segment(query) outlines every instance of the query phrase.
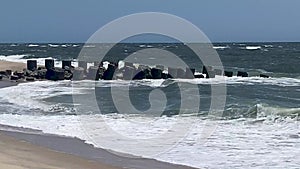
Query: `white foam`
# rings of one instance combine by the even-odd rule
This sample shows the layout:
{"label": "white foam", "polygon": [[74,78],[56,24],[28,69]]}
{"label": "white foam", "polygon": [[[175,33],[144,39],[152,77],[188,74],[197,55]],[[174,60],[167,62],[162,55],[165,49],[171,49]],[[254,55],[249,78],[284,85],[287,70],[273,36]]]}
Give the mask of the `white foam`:
{"label": "white foam", "polygon": [[53,47],[54,48],[59,47],[59,45],[53,44],[48,44],[49,47]]}
{"label": "white foam", "polygon": [[39,45],[35,44],[29,44],[28,47],[39,47]]}
{"label": "white foam", "polygon": [[204,78],[196,79],[174,79],[179,82],[183,82],[195,84],[239,84],[252,85],[259,84],[266,85],[285,86],[299,86],[300,84],[300,79],[290,78],[285,77],[277,78],[271,78],[251,77],[235,77],[237,76],[231,77],[217,76],[214,78],[208,79]]}
{"label": "white foam", "polygon": [[245,49],[250,50],[257,50],[261,49],[261,46],[246,46]]}
{"label": "white foam", "polygon": [[216,49],[219,50],[217,49],[222,50],[227,49],[231,47],[228,46],[213,46],[213,49]]}
{"label": "white foam", "polygon": [[[114,115],[93,115],[71,116],[34,116],[22,115],[0,114],[0,123],[4,124],[41,130],[46,133],[77,137],[97,147],[123,152],[124,145],[136,147],[132,151],[137,155],[153,158],[173,163],[182,164],[202,168],[247,168],[250,166],[256,166],[256,168],[264,168],[268,166],[277,166],[280,168],[291,168],[300,162],[298,157],[299,153],[300,144],[299,140],[294,138],[299,137],[298,129],[300,124],[292,119],[287,119],[283,121],[270,123],[267,119],[263,122],[256,125],[252,123],[254,119],[243,119],[224,121],[217,121],[218,127],[209,138],[207,138],[205,143],[199,141],[204,128],[205,122],[209,127],[209,120],[204,120],[197,117],[189,117],[155,118],[136,116]],[[167,141],[164,137],[156,140],[158,146],[144,145],[134,145],[138,142],[163,133],[169,133],[173,136],[172,140],[181,140],[178,142]],[[182,139],[174,130],[168,128],[171,125],[179,126],[183,127],[187,125],[194,124]],[[132,139],[131,142],[125,140],[114,136],[117,133]],[[143,155],[146,153],[153,152],[160,149],[163,153],[150,156]],[[109,132],[102,129],[108,126],[115,132]],[[163,150],[164,147],[170,147],[172,148]],[[123,153],[131,153],[130,151]],[[139,124],[141,121],[145,122]]]}
{"label": "white foam", "polygon": [[265,48],[272,48],[274,46],[272,45],[264,45]]}

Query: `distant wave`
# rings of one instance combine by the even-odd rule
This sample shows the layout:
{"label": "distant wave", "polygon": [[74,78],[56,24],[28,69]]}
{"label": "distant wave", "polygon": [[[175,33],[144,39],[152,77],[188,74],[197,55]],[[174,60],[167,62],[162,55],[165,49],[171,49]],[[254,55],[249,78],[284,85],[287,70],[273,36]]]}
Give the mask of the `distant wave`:
{"label": "distant wave", "polygon": [[60,46],[58,45],[52,44],[48,44],[49,47],[54,47],[55,48]]}
{"label": "distant wave", "polygon": [[35,44],[29,44],[28,47],[39,47],[39,45]]}
{"label": "distant wave", "polygon": [[219,50],[217,49],[222,50],[230,48],[229,46],[213,46],[213,48]]}
{"label": "distant wave", "polygon": [[250,50],[257,50],[261,49],[261,46],[246,46],[245,49]]}

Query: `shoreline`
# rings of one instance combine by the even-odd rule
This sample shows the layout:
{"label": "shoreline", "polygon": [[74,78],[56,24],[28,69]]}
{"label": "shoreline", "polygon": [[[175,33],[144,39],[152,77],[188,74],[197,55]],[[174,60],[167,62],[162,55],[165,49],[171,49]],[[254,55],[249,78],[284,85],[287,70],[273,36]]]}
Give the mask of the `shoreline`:
{"label": "shoreline", "polygon": [[[94,163],[98,163],[110,169],[110,167],[123,168],[148,169],[158,168],[167,169],[195,169],[192,167],[184,166],[160,161],[153,159],[144,158],[140,157],[128,156],[120,156],[112,153],[105,149],[97,148],[92,145],[85,143],[84,141],[77,138],[55,135],[42,133],[42,131],[35,130],[31,129],[15,127],[11,126],[1,125],[2,128],[5,128],[9,130],[4,130],[0,129],[0,143],[3,143],[3,137],[6,137],[22,143],[26,144],[35,150],[36,149],[42,148],[59,154],[63,154],[72,158],[79,158],[84,161],[88,161]],[[18,131],[20,129],[25,132]],[[47,157],[51,159],[53,157]],[[0,165],[1,167],[1,160]]]}
{"label": "shoreline", "polygon": [[[160,161],[154,159],[150,159],[129,155],[125,157],[119,156],[104,149],[98,148],[86,143],[82,140],[75,138],[56,135],[46,134],[41,131],[18,127],[3,125],[0,124],[1,127],[0,132],[0,146],[8,147],[12,147],[13,151],[8,156],[6,151],[0,153],[0,168],[15,169],[28,169],[21,166],[33,166],[28,168],[33,168],[36,163],[46,168],[53,168],[57,164],[62,165],[64,169],[70,168],[71,169],[77,169],[73,164],[77,164],[79,168],[92,169],[96,168],[107,169],[129,168],[142,169],[151,169],[155,168],[170,169],[193,169],[193,167],[184,166]],[[32,157],[29,161],[29,164],[22,160],[14,166],[7,166],[6,161],[18,161],[14,158],[18,157],[22,159],[28,156]],[[0,80],[0,88],[15,86],[23,82],[13,82],[9,80]],[[26,156],[19,156],[26,150]],[[70,162],[65,162],[64,159],[70,159]],[[63,169],[58,167],[57,167],[57,169]],[[80,163],[75,163],[80,161]]]}

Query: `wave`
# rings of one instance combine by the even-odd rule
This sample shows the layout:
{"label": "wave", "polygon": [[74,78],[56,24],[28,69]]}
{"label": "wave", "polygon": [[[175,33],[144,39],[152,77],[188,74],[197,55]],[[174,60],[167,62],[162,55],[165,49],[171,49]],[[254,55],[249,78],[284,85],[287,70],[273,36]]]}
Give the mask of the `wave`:
{"label": "wave", "polygon": [[[249,150],[252,160],[244,160],[250,163],[260,157],[254,152],[261,152],[262,149],[268,149],[271,153],[274,149],[273,144],[263,144],[266,143],[275,143],[280,145],[275,150],[285,148],[280,141],[285,140],[291,143],[298,142],[299,134],[297,121],[287,118],[279,120],[272,120],[268,116],[264,118],[250,119],[245,118],[228,120],[212,120],[205,118],[191,116],[183,117],[179,116],[167,117],[152,117],[133,115],[109,114],[111,115],[95,115],[43,116],[0,114],[0,124],[15,126],[11,127],[0,126],[1,129],[8,130],[16,130],[19,132],[34,132],[41,131],[46,134],[53,134],[77,138],[82,140],[97,147],[123,153],[137,155],[143,157],[152,158],[169,162],[188,165],[201,168],[204,167],[195,160],[198,159],[205,159],[205,165],[213,167],[217,165],[221,168],[233,156],[222,155],[230,153],[235,145],[242,147],[244,152]],[[206,125],[211,125],[214,124],[218,126],[213,135],[206,139],[206,145],[201,144],[202,133]],[[178,126],[190,128],[182,135],[176,131]],[[215,160],[216,156],[221,157],[222,163],[216,165]],[[148,139],[153,139],[156,141],[149,144],[141,144]],[[281,151],[283,153],[294,154],[298,151]],[[164,139],[165,134],[170,134],[172,138]],[[211,152],[215,156],[206,156]],[[29,128],[27,129],[19,129],[14,127]],[[255,141],[259,135],[260,141]],[[163,152],[158,155],[154,152]],[[111,132],[106,131],[107,126]]]}
{"label": "wave", "polygon": [[231,47],[228,46],[213,46],[213,49],[216,49],[219,50],[217,49],[222,50],[227,49]]}
{"label": "wave", "polygon": [[35,44],[29,44],[28,47],[39,47],[39,45]]}
{"label": "wave", "polygon": [[248,50],[257,50],[261,49],[261,46],[246,46],[245,49]]}
{"label": "wave", "polygon": [[59,47],[59,45],[52,44],[48,44],[49,47],[53,47],[54,48]]}

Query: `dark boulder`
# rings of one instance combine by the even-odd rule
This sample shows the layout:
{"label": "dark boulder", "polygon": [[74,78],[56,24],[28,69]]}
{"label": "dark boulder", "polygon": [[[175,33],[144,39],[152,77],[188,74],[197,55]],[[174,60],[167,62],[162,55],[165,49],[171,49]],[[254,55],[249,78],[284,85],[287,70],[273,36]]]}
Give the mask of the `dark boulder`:
{"label": "dark boulder", "polygon": [[239,77],[248,77],[248,73],[247,72],[239,71],[237,73],[238,78]]}
{"label": "dark boulder", "polygon": [[265,78],[269,78],[269,76],[268,75],[260,74],[260,77]]}
{"label": "dark boulder", "polygon": [[7,70],[5,71],[7,76],[11,76],[12,74],[12,70]]}
{"label": "dark boulder", "polygon": [[99,67],[97,66],[91,66],[90,68],[89,66],[87,77],[87,79],[92,80],[99,80],[100,77],[99,72]]}
{"label": "dark boulder", "polygon": [[162,65],[156,65],[156,68],[162,70],[164,70],[164,66]]}
{"label": "dark boulder", "polygon": [[168,68],[168,78],[177,78],[177,69],[169,67]]}
{"label": "dark boulder", "polygon": [[73,78],[71,79],[76,80],[83,80],[84,79],[84,75],[85,69],[81,67],[78,67],[74,69],[73,74]]}
{"label": "dark boulder", "polygon": [[215,74],[221,76],[223,75],[223,70],[219,69],[214,69]]}
{"label": "dark boulder", "polygon": [[200,74],[196,74],[195,77],[196,78],[204,78],[204,75]]}
{"label": "dark boulder", "polygon": [[19,80],[19,77],[15,75],[11,75],[10,78],[10,80],[17,81],[15,80]]}
{"label": "dark boulder", "polygon": [[35,77],[26,77],[26,81],[31,81],[31,82],[36,80],[33,78]]}
{"label": "dark boulder", "polygon": [[37,69],[37,60],[27,60],[27,69],[31,71],[33,71]]}
{"label": "dark boulder", "polygon": [[151,70],[151,74],[153,79],[161,79],[162,77],[162,70],[157,68],[152,68]]}
{"label": "dark boulder", "polygon": [[62,69],[65,69],[65,67],[70,67],[68,68],[72,67],[71,62],[70,60],[63,60],[62,63]]}
{"label": "dark boulder", "polygon": [[177,71],[177,78],[181,78],[181,79],[185,78],[185,74],[187,74],[184,72],[186,71],[180,68],[178,68]]}
{"label": "dark boulder", "polygon": [[195,71],[195,69],[191,68],[186,68],[186,70],[185,74],[186,72],[185,77],[187,79],[192,79],[196,77],[194,77]]}
{"label": "dark boulder", "polygon": [[126,80],[132,80],[134,77],[135,69],[132,67],[126,66],[124,69],[123,75],[123,79]]}
{"label": "dark boulder", "polygon": [[50,69],[54,68],[54,60],[52,59],[45,59],[45,67],[46,69]]}
{"label": "dark boulder", "polygon": [[232,77],[233,76],[233,72],[231,71],[224,71],[224,76],[228,77]]}
{"label": "dark boulder", "polygon": [[113,79],[116,68],[116,66],[112,64],[109,64],[107,69],[103,74],[103,75],[102,79],[105,80],[112,80]]}
{"label": "dark boulder", "polygon": [[212,67],[213,66],[203,66],[202,73],[206,75],[206,78],[215,78],[216,73],[215,72]]}
{"label": "dark boulder", "polygon": [[78,67],[80,67],[84,69],[85,72],[87,69],[87,62],[85,61],[78,61]]}
{"label": "dark boulder", "polygon": [[59,80],[64,80],[65,78],[65,70],[61,68],[51,68],[53,69],[49,69],[47,70],[45,78],[48,80],[58,81]]}

